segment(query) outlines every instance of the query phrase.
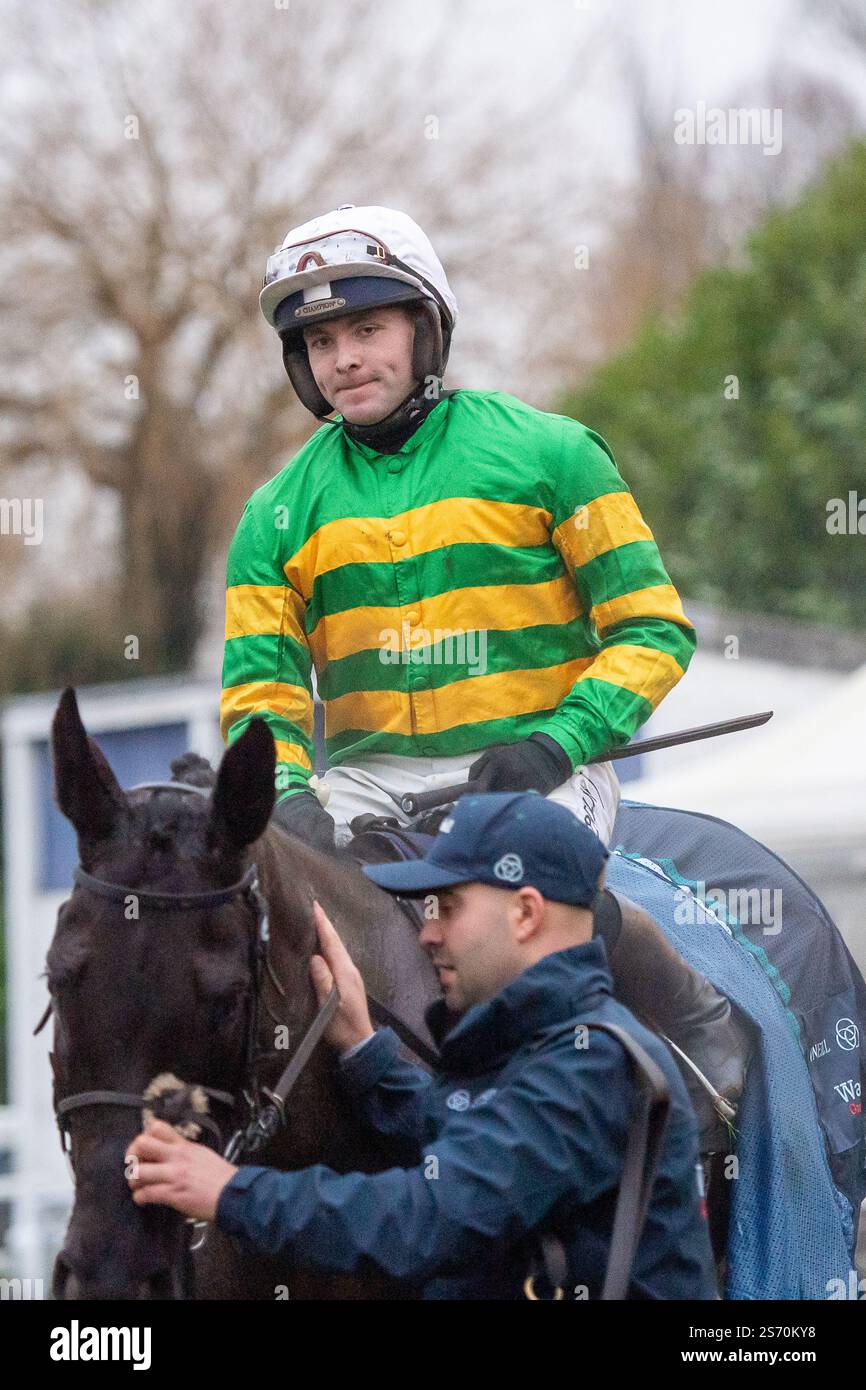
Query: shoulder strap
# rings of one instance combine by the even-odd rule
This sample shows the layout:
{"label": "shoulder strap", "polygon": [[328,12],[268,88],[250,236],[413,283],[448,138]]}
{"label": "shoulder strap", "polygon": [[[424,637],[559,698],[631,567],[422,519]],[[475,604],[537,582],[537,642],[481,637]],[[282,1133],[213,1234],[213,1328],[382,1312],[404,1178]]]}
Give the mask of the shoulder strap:
{"label": "shoulder strap", "polygon": [[[662,1140],[670,1109],[670,1091],[663,1071],[640,1044],[623,1028],[617,1024],[592,1020],[568,1025],[569,1032],[580,1026],[606,1032],[620,1041],[629,1056],[638,1085],[637,1103],[628,1134],[622,1176],[616,1201],[610,1246],[601,1299],[606,1301],[627,1299],[633,1265],[649,1202]],[[561,1298],[567,1273],[567,1262],[562,1242],[555,1236],[546,1234],[539,1239],[540,1255],[539,1263],[555,1298]],[[538,1297],[533,1293],[535,1269],[524,1285],[529,1297]]]}

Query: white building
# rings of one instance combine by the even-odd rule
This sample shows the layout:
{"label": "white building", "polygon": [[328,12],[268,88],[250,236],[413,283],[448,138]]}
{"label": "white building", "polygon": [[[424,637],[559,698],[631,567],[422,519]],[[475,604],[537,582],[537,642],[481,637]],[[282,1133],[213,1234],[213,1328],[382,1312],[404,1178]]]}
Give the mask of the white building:
{"label": "white building", "polygon": [[[50,1065],[51,1023],[35,1038],[32,1032],[49,999],[42,974],[59,907],[68,896],[78,856],[74,831],[53,803],[49,729],[60,693],[15,698],[5,703],[2,716],[7,1006],[8,1103],[0,1108],[0,1273],[24,1279],[46,1279],[65,1227],[72,1188],[52,1114]],[[218,727],[217,696],[213,683],[178,678],[87,688],[78,691],[79,706],[85,725],[107,755],[122,785],[169,776],[170,761],[189,748],[217,761],[223,749]]]}
{"label": "white building", "polygon": [[773,721],[761,728],[642,756],[639,779],[628,783],[623,793],[632,799],[704,812],[732,822],[778,853],[816,892],[839,927],[862,972],[866,974],[866,757],[866,637],[769,617],[727,613],[686,602],[686,609],[698,632],[698,649],[685,677],[638,734],[640,738],[763,710],[775,710]]}

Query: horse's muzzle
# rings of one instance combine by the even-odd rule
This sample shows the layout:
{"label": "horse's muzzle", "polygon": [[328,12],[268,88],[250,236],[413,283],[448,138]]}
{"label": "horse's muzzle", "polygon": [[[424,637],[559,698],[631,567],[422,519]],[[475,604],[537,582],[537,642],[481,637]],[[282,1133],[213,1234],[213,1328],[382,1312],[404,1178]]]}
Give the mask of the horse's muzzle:
{"label": "horse's muzzle", "polygon": [[190,1259],[188,1255],[174,1266],[154,1271],[144,1279],[125,1281],[119,1278],[92,1277],[74,1269],[67,1252],[61,1251],[55,1260],[52,1282],[52,1298],[61,1301],[143,1301],[150,1300],[173,1301],[184,1300],[193,1297]]}

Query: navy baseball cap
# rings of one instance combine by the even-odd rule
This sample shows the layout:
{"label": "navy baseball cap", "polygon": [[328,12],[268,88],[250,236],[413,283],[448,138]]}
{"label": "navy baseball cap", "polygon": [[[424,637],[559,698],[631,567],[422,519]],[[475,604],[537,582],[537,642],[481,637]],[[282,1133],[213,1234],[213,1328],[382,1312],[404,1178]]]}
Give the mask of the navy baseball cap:
{"label": "navy baseball cap", "polygon": [[509,889],[531,884],[547,899],[589,908],[595,896],[599,878],[609,852],[598,836],[563,806],[533,791],[465,796],[456,802],[453,812],[444,821],[425,858],[416,860],[363,867],[366,875],[379,886],[400,896],[414,897],[474,880]]}

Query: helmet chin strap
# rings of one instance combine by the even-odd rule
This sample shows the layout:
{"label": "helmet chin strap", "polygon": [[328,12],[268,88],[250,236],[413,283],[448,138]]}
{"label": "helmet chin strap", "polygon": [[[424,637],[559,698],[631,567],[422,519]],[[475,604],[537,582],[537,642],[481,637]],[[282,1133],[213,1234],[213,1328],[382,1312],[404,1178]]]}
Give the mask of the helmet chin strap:
{"label": "helmet chin strap", "polygon": [[[368,426],[342,426],[352,438],[384,452],[398,450],[442,397],[441,385],[448,359],[451,333],[450,326],[442,324],[438,310],[427,299],[417,302],[412,352],[412,371],[415,381],[412,391],[384,420]],[[302,404],[321,421],[325,419],[335,410],[319,388],[312,371],[303,337],[297,328],[280,329],[285,369]],[[421,387],[438,380],[440,391],[429,396]]]}
{"label": "helmet chin strap", "polygon": [[396,452],[416,430],[441,398],[441,394],[427,395],[421,383],[415,383],[409,395],[389,414],[379,421],[364,425],[342,421],[342,427],[347,435],[356,442],[366,445],[381,453]]}

